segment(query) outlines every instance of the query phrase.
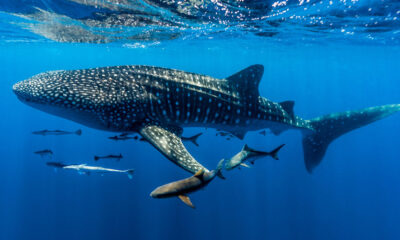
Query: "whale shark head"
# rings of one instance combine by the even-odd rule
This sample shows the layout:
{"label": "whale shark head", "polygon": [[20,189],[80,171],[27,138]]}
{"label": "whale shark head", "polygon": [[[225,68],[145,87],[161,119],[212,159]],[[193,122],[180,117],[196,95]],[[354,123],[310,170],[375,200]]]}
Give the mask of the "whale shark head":
{"label": "whale shark head", "polygon": [[[133,117],[132,111],[135,111],[134,105],[129,102],[134,100],[125,96],[127,91],[123,90],[122,81],[106,77],[102,78],[97,69],[92,70],[54,71],[39,74],[13,85],[13,90],[18,99],[30,106],[48,113],[80,123],[89,127],[106,130],[118,130],[132,123]],[[129,109],[125,108],[129,103]],[[121,112],[121,108],[126,109]]]}
{"label": "whale shark head", "polygon": [[32,105],[41,108],[40,106],[47,107],[49,106],[54,107],[58,107],[66,109],[79,108],[80,104],[76,105],[77,102],[91,101],[90,96],[84,98],[84,94],[79,94],[79,82],[71,82],[64,78],[62,74],[63,71],[53,71],[36,75],[26,80],[17,83],[13,85],[13,91],[21,101],[29,105]]}

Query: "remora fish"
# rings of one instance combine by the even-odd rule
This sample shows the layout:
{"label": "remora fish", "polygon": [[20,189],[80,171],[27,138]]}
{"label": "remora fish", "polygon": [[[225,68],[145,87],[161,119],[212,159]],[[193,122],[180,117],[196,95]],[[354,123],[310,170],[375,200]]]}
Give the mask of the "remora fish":
{"label": "remora fish", "polygon": [[118,161],[123,158],[122,154],[118,154],[120,155],[115,155],[99,156],[94,156],[94,160],[97,161],[100,159],[116,159]]}
{"label": "remora fish", "polygon": [[121,170],[115,169],[107,168],[96,166],[89,166],[85,164],[71,164],[69,165],[61,163],[55,162],[48,162],[47,164],[48,166],[52,166],[58,168],[75,170],[81,173],[85,174],[90,175],[91,172],[102,173],[100,174],[107,173],[125,173],[127,174],[129,179],[133,178],[134,169]]}
{"label": "remora fish", "polygon": [[194,192],[203,188],[209,184],[217,175],[223,178],[221,171],[223,164],[223,159],[218,164],[217,168],[212,171],[205,171],[205,169],[200,169],[194,176],[181,180],[169,183],[156,188],[156,189],[151,192],[150,196],[154,198],[160,198],[177,197],[190,207],[195,208],[187,194]]}
{"label": "remora fish", "polygon": [[59,130],[45,130],[31,132],[34,133],[32,134],[45,136],[50,135],[62,135],[75,134],[79,136],[83,133],[82,132],[80,129],[74,132],[71,132]]}
{"label": "remora fish", "polygon": [[47,162],[46,165],[51,166],[57,168],[63,168],[64,166],[68,166],[67,165],[60,162]]}
{"label": "remora fish", "polygon": [[271,132],[277,135],[288,129],[297,129],[303,132],[303,149],[306,168],[310,173],[320,163],[330,143],[343,134],[388,116],[400,110],[400,104],[396,104],[367,108],[360,110],[327,115],[309,120],[305,120],[295,115],[293,109],[294,101],[273,102],[259,95],[258,87],[264,70],[263,65],[253,65],[229,77],[222,79],[182,71],[150,66],[126,66],[106,67],[82,70],[54,71],[36,75],[29,79],[15,84],[12,90],[22,102],[46,112],[95,128],[115,132],[137,132],[172,162],[194,174],[205,167],[194,159],[181,142],[182,127],[203,127],[219,129],[229,132],[242,140],[248,131],[253,131],[269,128]]}
{"label": "remora fish", "polygon": [[216,134],[216,136],[224,136],[222,137],[227,136],[232,137],[233,135],[228,132],[218,131]]}
{"label": "remora fish", "polygon": [[121,137],[125,137],[131,135],[132,133],[125,132],[123,133],[122,133],[118,136]]}
{"label": "remora fish", "polygon": [[35,150],[34,154],[37,154],[41,156],[42,157],[49,156],[50,158],[53,154],[53,152],[51,150],[47,149],[44,150],[36,151]]}
{"label": "remora fish", "polygon": [[121,141],[121,140],[123,141],[133,139],[137,140],[136,139],[138,138],[134,138],[137,136],[133,137],[123,136],[118,135],[116,136],[109,137],[107,138],[113,140],[117,141]]}
{"label": "remora fish", "polygon": [[[277,155],[279,151],[285,144],[283,144],[279,146],[270,152],[257,151],[247,146],[247,144],[246,144],[239,153],[238,153],[226,162],[225,167],[226,170],[231,170],[239,166],[249,167],[248,165],[243,162],[248,161],[252,164],[254,164],[255,159],[257,158],[269,156],[276,160],[279,160],[278,155]],[[253,160],[248,160],[251,159]]]}

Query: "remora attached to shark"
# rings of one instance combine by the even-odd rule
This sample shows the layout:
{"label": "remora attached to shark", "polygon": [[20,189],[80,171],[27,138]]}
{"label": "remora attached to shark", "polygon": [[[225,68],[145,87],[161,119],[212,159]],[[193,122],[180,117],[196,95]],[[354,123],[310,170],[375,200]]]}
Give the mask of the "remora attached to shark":
{"label": "remora attached to shark", "polygon": [[242,140],[247,132],[267,128],[277,135],[288,129],[300,129],[303,134],[304,159],[307,170],[311,172],[321,161],[330,143],[338,137],[350,131],[388,116],[400,110],[400,104],[387,105],[328,115],[310,120],[304,120],[294,114],[293,109],[294,101],[287,101],[279,103],[273,102],[259,95],[258,86],[263,74],[263,65],[253,65],[229,77],[222,79],[182,71],[150,66],[124,66],[108,67],[80,70],[46,72],[14,85],[13,90],[20,100],[31,106],[52,114],[69,119],[93,128],[118,132],[138,132],[159,151],[174,163],[193,174],[203,169],[207,172],[203,165],[196,161],[186,149],[181,140],[182,127],[203,127],[220,129],[231,133]]}
{"label": "remora attached to shark", "polygon": [[196,174],[191,177],[181,180],[169,183],[161,186],[152,191],[150,195],[152,198],[158,198],[179,197],[184,203],[193,208],[195,208],[187,194],[200,190],[206,186],[217,176],[224,178],[221,172],[224,160],[221,160],[218,164],[217,168],[215,170],[206,172],[204,169],[199,170]]}

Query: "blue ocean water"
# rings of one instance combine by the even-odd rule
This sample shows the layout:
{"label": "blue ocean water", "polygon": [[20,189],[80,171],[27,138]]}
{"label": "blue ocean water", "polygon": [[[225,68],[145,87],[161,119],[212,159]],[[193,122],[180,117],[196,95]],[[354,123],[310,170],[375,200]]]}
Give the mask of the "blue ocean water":
{"label": "blue ocean water", "polygon": [[[0,154],[0,239],[265,239],[400,239],[400,199],[400,151],[397,143],[400,132],[400,113],[344,135],[330,145],[322,163],[311,175],[304,168],[301,132],[292,130],[277,136],[250,131],[243,141],[236,138],[230,140],[217,136],[215,130],[199,128],[185,129],[184,136],[204,132],[199,139],[199,148],[187,142],[187,149],[206,167],[213,169],[221,158],[229,158],[239,151],[245,143],[258,150],[269,150],[285,142],[278,162],[269,158],[258,160],[252,168],[224,172],[226,180],[217,179],[204,189],[191,195],[195,210],[186,206],[176,198],[152,199],[148,194],[157,186],[190,176],[187,172],[174,165],[147,143],[132,140],[116,142],[106,138],[115,134],[88,128],[73,122],[38,111],[18,101],[11,89],[13,84],[43,71],[76,69],[121,65],[151,65],[172,68],[224,78],[252,64],[264,64],[265,72],[260,85],[260,94],[274,101],[295,100],[295,114],[307,119],[330,113],[400,102],[398,30],[399,21],[396,17],[400,9],[397,1],[336,1],[331,2],[289,1],[276,2],[262,1],[205,1],[201,4],[194,1],[184,8],[181,3],[170,1],[2,1],[0,5],[0,108],[2,112],[0,120],[1,143]],[[135,168],[132,181],[124,175],[80,175],[73,171],[56,171],[46,165],[46,161],[32,152],[46,148],[54,152],[53,160],[68,163],[84,163],[120,169]],[[33,136],[32,131],[43,129],[83,130],[82,136]],[[93,155],[124,154],[120,162],[106,160],[94,162]],[[316,19],[333,25],[309,27],[310,21]],[[277,11],[283,12],[284,17],[271,16]],[[114,24],[119,19],[128,25]],[[364,24],[378,25],[371,29]]]}

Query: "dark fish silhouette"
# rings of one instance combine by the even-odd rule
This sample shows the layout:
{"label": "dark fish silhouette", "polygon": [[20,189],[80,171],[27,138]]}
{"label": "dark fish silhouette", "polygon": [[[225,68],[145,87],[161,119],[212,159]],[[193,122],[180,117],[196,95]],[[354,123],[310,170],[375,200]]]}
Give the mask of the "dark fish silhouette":
{"label": "dark fish silhouette", "polygon": [[116,136],[109,137],[107,138],[112,140],[119,141],[123,141],[132,139],[136,139],[138,138],[134,138],[137,136],[133,137],[123,136],[116,135]]}
{"label": "dark fish silhouette", "polygon": [[64,166],[68,166],[67,165],[60,162],[47,162],[46,165],[58,168],[63,168]]}
{"label": "dark fish silhouette", "polygon": [[98,166],[89,166],[85,164],[65,164],[58,162],[47,162],[47,165],[50,166],[57,168],[68,169],[75,170],[79,172],[77,173],[89,175],[93,172],[102,174],[107,173],[125,173],[127,174],[129,179],[133,178],[134,169],[119,170],[117,169],[106,168]]}
{"label": "dark fish silhouette", "polygon": [[124,137],[131,135],[136,133],[126,132],[124,132],[119,135],[117,136]]}
{"label": "dark fish silhouette", "polygon": [[44,150],[36,151],[33,153],[42,156],[40,157],[44,157],[48,156],[50,157],[54,154],[53,153],[51,150],[47,149]]}
{"label": "dark fish silhouette", "polygon": [[120,155],[114,155],[98,156],[94,156],[94,160],[97,161],[100,159],[116,159],[118,161],[123,158],[122,154],[118,154]]}
{"label": "dark fish silhouette", "polygon": [[32,134],[45,136],[50,135],[64,135],[75,134],[79,136],[83,133],[82,132],[80,129],[74,132],[71,132],[59,130],[45,130],[31,132],[34,133]]}

